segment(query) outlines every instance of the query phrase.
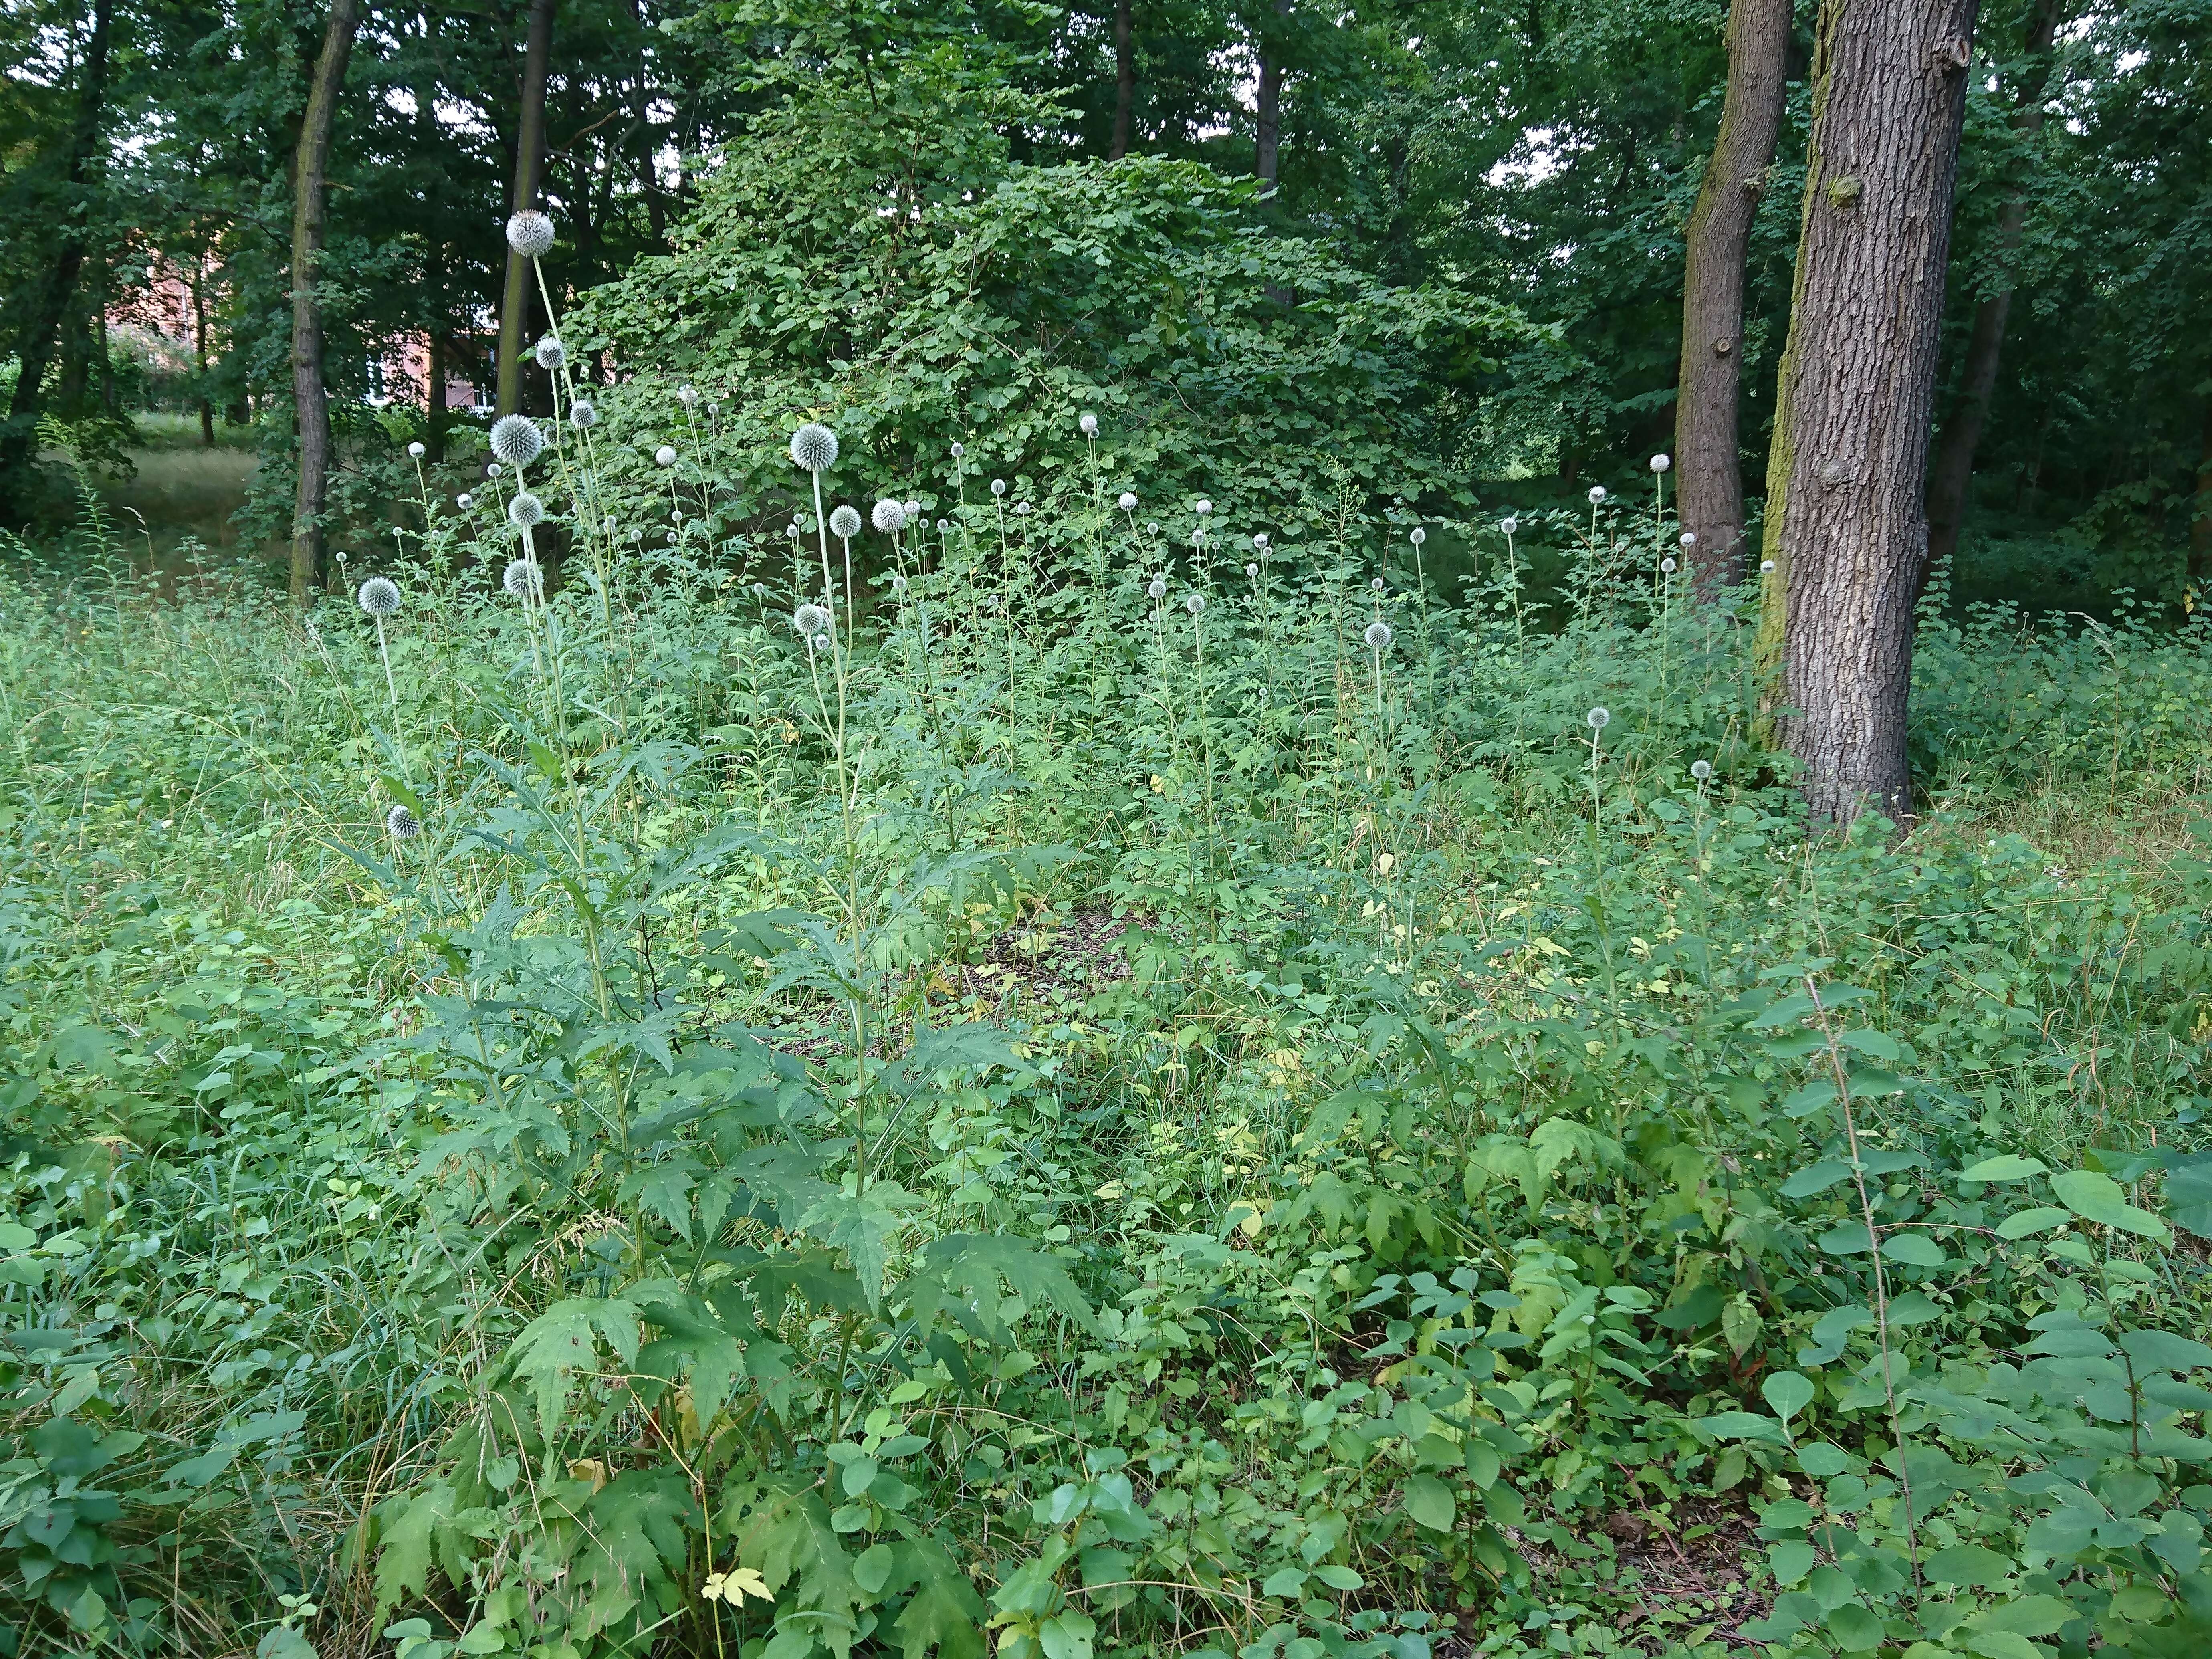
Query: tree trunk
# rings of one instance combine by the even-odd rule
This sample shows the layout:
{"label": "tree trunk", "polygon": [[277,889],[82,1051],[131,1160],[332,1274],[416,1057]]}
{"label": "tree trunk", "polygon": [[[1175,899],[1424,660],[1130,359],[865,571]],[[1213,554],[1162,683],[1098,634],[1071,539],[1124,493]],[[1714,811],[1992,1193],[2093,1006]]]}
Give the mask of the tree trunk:
{"label": "tree trunk", "polygon": [[195,359],[198,385],[198,410],[203,448],[213,448],[215,441],[212,403],[207,394],[207,320],[205,300],[205,251],[196,252],[189,285],[193,313]]}
{"label": "tree trunk", "polygon": [[1114,30],[1116,76],[1116,88],[1109,161],[1118,161],[1127,155],[1130,142],[1135,84],[1133,33],[1132,0],[1116,0]]}
{"label": "tree trunk", "polygon": [[[1272,190],[1279,179],[1280,98],[1283,77],[1279,41],[1261,40],[1256,101],[1255,173]],[[1278,17],[1288,16],[1291,0],[1274,0],[1273,11]]]}
{"label": "tree trunk", "polygon": [[[445,399],[446,335],[449,319],[448,281],[442,227],[445,221],[446,177],[442,165],[426,179],[424,210],[426,240],[424,276],[426,383],[425,444],[427,457],[434,464],[444,462],[447,425]],[[413,88],[416,132],[426,155],[441,155],[436,115],[437,79],[426,73]],[[422,18],[424,59],[428,65],[437,25],[427,12]]]}
{"label": "tree trunk", "polygon": [[[1997,229],[1997,286],[1977,306],[1962,368],[1957,401],[1941,433],[1929,489],[1929,553],[1926,568],[1949,558],[1955,550],[1967,503],[1976,453],[1995,388],[2014,283],[2013,262],[2022,239],[2027,206],[2026,180],[2014,179],[2002,206]],[[2025,47],[2029,60],[2020,87],[2013,125],[2030,137],[2040,131],[2046,120],[2044,99],[2051,69],[2050,52],[2065,10],[2062,0],[2039,0],[2028,22]]]}
{"label": "tree trunk", "polygon": [[1789,342],[1782,361],[1767,487],[1765,551],[1777,568],[1765,577],[1757,651],[1765,705],[1800,766],[1799,782],[1816,819],[1843,824],[1869,804],[1902,823],[1911,813],[1906,719],[1916,596],[1929,544],[1924,490],[1951,212],[1977,0],[1823,0],[1814,68],[1811,137]]}
{"label": "tree trunk", "polygon": [[63,232],[52,261],[33,289],[28,317],[16,340],[19,373],[5,425],[0,427],[0,511],[18,506],[6,498],[25,478],[34,447],[42,384],[77,285],[85,256],[82,193],[98,144],[108,76],[112,0],[95,0],[92,27],[80,70],[76,107],[64,160]]}
{"label": "tree trunk", "polygon": [[1745,269],[1750,233],[1777,143],[1783,107],[1792,14],[1791,0],[1732,0],[1728,27],[1729,77],[1718,134],[1686,230],[1683,325],[1674,445],[1681,527],[1698,538],[1685,556],[1698,594],[1709,599],[1741,578],[1744,512],[1738,430]]}
{"label": "tree trunk", "polygon": [[[530,0],[510,213],[517,213],[538,206],[544,137],[544,105],[553,17],[553,0]],[[498,343],[496,410],[502,416],[520,410],[522,393],[522,361],[532,295],[531,261],[510,248],[507,261]]]}
{"label": "tree trunk", "polygon": [[2191,531],[2190,574],[2200,581],[2212,576],[2212,398],[2208,398],[2203,420],[2201,454]]}
{"label": "tree trunk", "polygon": [[292,367],[299,448],[299,472],[290,554],[289,589],[294,602],[306,604],[320,586],[324,537],[322,516],[326,501],[331,453],[331,427],[324,377],[322,318],[317,286],[325,225],[326,168],[337,106],[360,17],[359,0],[332,0],[303,118],[295,160],[291,262],[293,314]]}

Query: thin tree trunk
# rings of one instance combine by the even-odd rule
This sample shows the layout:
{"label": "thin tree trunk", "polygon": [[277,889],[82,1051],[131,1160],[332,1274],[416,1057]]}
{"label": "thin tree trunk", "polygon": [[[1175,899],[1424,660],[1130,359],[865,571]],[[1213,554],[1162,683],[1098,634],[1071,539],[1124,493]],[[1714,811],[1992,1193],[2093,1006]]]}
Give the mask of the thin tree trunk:
{"label": "thin tree trunk", "polygon": [[64,228],[52,261],[32,294],[28,319],[16,337],[19,374],[4,427],[0,427],[0,511],[14,506],[7,498],[25,478],[34,445],[42,384],[77,284],[86,252],[82,230],[82,197],[98,144],[108,76],[112,0],[95,0],[92,28],[80,69],[77,102],[63,166]]}
{"label": "thin tree trunk", "polygon": [[[2026,180],[2015,179],[2007,192],[1997,225],[1998,286],[1981,300],[1974,314],[1956,403],[1942,428],[1932,468],[1929,495],[1929,553],[1927,568],[1950,557],[1955,551],[1967,503],[1976,454],[1996,386],[2014,284],[2013,262],[2022,240],[2027,207]],[[2039,0],[2028,22],[2025,46],[2029,63],[2021,82],[2013,125],[2031,137],[2045,125],[2044,95],[2049,77],[2051,49],[2065,13],[2063,0]]]}
{"label": "thin tree trunk", "polygon": [[2212,398],[2208,398],[2204,415],[2200,462],[2191,531],[2190,574],[2199,580],[2212,577]]}
{"label": "thin tree trunk", "polygon": [[198,408],[203,448],[213,448],[215,441],[212,403],[207,394],[207,320],[205,300],[206,257],[204,251],[195,253],[189,289],[193,311],[195,361],[198,386]]}
{"label": "thin tree trunk", "polygon": [[[442,165],[426,179],[424,210],[426,240],[424,283],[428,322],[425,347],[426,368],[425,447],[428,458],[433,464],[444,462],[446,429],[445,372],[448,306],[446,249],[441,227],[445,222],[445,175]],[[435,110],[437,78],[426,72],[414,88],[416,128],[426,155],[441,155]],[[432,48],[436,26],[431,14],[422,15],[422,43],[426,69],[433,63]]]}
{"label": "thin tree trunk", "polygon": [[1130,142],[1135,87],[1132,0],[1116,0],[1114,30],[1116,76],[1116,88],[1109,161],[1118,161],[1127,155]]}
{"label": "thin tree trunk", "polygon": [[327,393],[324,381],[322,316],[317,287],[325,227],[326,168],[336,111],[360,17],[359,0],[332,0],[302,122],[295,160],[291,262],[293,314],[292,367],[299,448],[299,471],[290,555],[289,590],[295,603],[307,604],[320,586],[331,442]]}
{"label": "thin tree trunk", "polygon": [[[538,206],[544,137],[544,106],[553,18],[553,0],[530,0],[510,212],[518,213]],[[496,409],[501,416],[520,410],[522,393],[522,358],[532,298],[531,261],[510,248],[507,260],[498,345]]]}
{"label": "thin tree trunk", "polygon": [[1698,538],[1685,555],[1698,594],[1710,599],[1741,577],[1744,511],[1738,430],[1745,270],[1750,234],[1777,144],[1783,108],[1792,15],[1791,0],[1732,0],[1728,27],[1728,77],[1719,132],[1686,228],[1683,331],[1678,388],[1675,449],[1679,516],[1684,530]]}
{"label": "thin tree trunk", "polygon": [[1978,0],[1823,0],[1814,70],[1811,136],[1790,337],[1782,362],[1767,486],[1765,550],[1776,567],[1764,580],[1757,653],[1765,705],[1799,766],[1798,781],[1816,819],[1841,824],[1870,804],[1902,823],[1911,813],[1906,720],[1916,595],[1927,553],[1926,473],[1953,195]]}
{"label": "thin tree trunk", "polygon": [[[1272,190],[1279,179],[1280,99],[1283,75],[1279,43],[1261,40],[1256,104],[1255,173]],[[1274,0],[1273,11],[1278,17],[1288,16],[1291,0]]]}

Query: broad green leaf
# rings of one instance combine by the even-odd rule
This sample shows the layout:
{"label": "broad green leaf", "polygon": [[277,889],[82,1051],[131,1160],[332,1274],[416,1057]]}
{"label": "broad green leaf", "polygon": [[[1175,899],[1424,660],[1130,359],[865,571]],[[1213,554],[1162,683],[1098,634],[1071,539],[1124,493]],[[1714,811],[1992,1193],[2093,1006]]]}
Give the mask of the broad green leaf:
{"label": "broad green leaf", "polygon": [[639,1347],[638,1311],[633,1304],[620,1298],[571,1297],[557,1302],[525,1327],[508,1351],[514,1376],[532,1388],[541,1427],[549,1438],[556,1428],[565,1407],[570,1379],[578,1372],[595,1370],[599,1364],[597,1339],[603,1337],[625,1365],[635,1359]]}
{"label": "broad green leaf", "polygon": [[1909,1265],[1931,1268],[1943,1266],[1948,1260],[1947,1255],[1930,1236],[1919,1230],[1901,1230],[1889,1235],[1884,1241],[1883,1253],[1886,1258]]}
{"label": "broad green leaf", "polygon": [[1994,1551],[1981,1546],[1965,1544],[1935,1551],[1924,1559],[1925,1576],[1934,1583],[1966,1587],[1988,1587],[2002,1582],[2014,1570],[2014,1563]]}
{"label": "broad green leaf", "polygon": [[1744,1411],[1730,1411],[1691,1419],[1691,1429],[1717,1439],[1734,1440],[1750,1439],[1778,1443],[1784,1439],[1782,1426],[1773,1417]]}
{"label": "broad green leaf", "polygon": [[2027,1179],[2047,1172],[2047,1167],[2039,1160],[2012,1154],[2004,1154],[1980,1160],[1959,1172],[1957,1179],[1965,1182],[2008,1182]]}
{"label": "broad green leaf", "polygon": [[2056,1194],[2069,1209],[2091,1222],[2153,1238],[2164,1238],[2167,1233],[2166,1224],[2154,1214],[2125,1202],[2124,1191],[2112,1177],[2094,1170],[2075,1170],[2053,1176],[2051,1184]]}
{"label": "broad green leaf", "polygon": [[1836,1159],[1826,1159],[1802,1169],[1789,1177],[1781,1188],[1782,1195],[1793,1199],[1808,1197],[1824,1191],[1850,1176],[1852,1170],[1848,1163]]}
{"label": "broad green leaf", "polygon": [[1795,1371],[1779,1371],[1769,1375],[1762,1382],[1762,1396],[1778,1418],[1786,1423],[1805,1407],[1814,1398],[1815,1388],[1809,1379]]}
{"label": "broad green leaf", "polygon": [[1847,1601],[1828,1612],[1822,1622],[1844,1652],[1870,1652],[1882,1645],[1886,1634],[1881,1619],[1861,1601]]}
{"label": "broad green leaf", "polygon": [[1431,1475],[1418,1474],[1407,1482],[1403,1498],[1406,1512],[1422,1527],[1438,1532],[1450,1531],[1455,1519],[1455,1500],[1446,1484]]}
{"label": "broad green leaf", "polygon": [[2000,1223],[1995,1230],[1998,1237],[2009,1240],[2021,1239],[2071,1221],[2073,1213],[2066,1209],[2051,1206],[2039,1206],[2017,1212]]}

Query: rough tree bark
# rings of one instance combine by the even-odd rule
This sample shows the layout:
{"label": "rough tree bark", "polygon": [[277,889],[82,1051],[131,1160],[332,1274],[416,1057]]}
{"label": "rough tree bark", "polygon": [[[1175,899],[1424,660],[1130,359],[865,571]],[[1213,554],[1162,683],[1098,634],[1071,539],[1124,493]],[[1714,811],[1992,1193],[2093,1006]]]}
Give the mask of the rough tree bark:
{"label": "rough tree bark", "polygon": [[1792,13],[1790,0],[1732,0],[1728,27],[1728,78],[1719,132],[1686,228],[1683,331],[1678,387],[1675,452],[1679,515],[1683,527],[1698,538],[1686,556],[1698,592],[1708,600],[1740,579],[1743,564],[1744,509],[1738,432],[1745,270],[1750,233],[1775,151],[1783,110]]}
{"label": "rough tree bark", "polygon": [[[553,0],[532,0],[529,11],[510,213],[538,207],[544,140],[544,106],[553,18]],[[502,416],[520,410],[522,393],[522,360],[532,297],[531,261],[510,249],[507,259],[498,344],[496,410]]]}
{"label": "rough tree bark", "polygon": [[1115,100],[1108,160],[1117,161],[1127,155],[1130,143],[1135,85],[1133,31],[1132,0],[1116,0],[1114,30],[1116,76]]}
{"label": "rough tree bark", "polygon": [[[1966,507],[1977,451],[1996,381],[2014,283],[2013,261],[2022,239],[2027,208],[2026,180],[2015,179],[2007,191],[1997,225],[1997,285],[1977,307],[1962,366],[1956,402],[1942,428],[1932,467],[1929,490],[1929,554],[1923,572],[1954,553]],[[2066,10],[2063,0],[2039,0],[2028,21],[2025,46],[2027,62],[2018,89],[2013,126],[2031,137],[2045,125],[2045,94],[2051,70],[2051,49]]]}
{"label": "rough tree bark", "polygon": [[33,448],[43,382],[78,283],[86,254],[80,202],[96,153],[108,79],[112,0],[95,0],[92,27],[80,68],[76,106],[63,160],[63,232],[30,296],[27,317],[17,337],[18,377],[4,426],[0,426],[0,513],[13,514],[21,504],[14,498],[27,475]]}
{"label": "rough tree bark", "polygon": [[2212,399],[2208,399],[2203,419],[2201,454],[2191,535],[2190,575],[2201,581],[2212,577]]}
{"label": "rough tree bark", "polygon": [[291,357],[299,448],[299,471],[290,552],[289,591],[294,602],[306,604],[320,587],[324,539],[322,516],[327,499],[331,438],[327,392],[324,381],[322,319],[317,287],[325,228],[327,161],[337,102],[360,19],[360,0],[332,0],[304,112],[294,164],[294,203],[290,270],[293,318]]}
{"label": "rough tree bark", "polygon": [[[1255,173],[1272,189],[1279,179],[1280,100],[1283,76],[1279,43],[1261,40],[1255,110]],[[1291,0],[1274,0],[1273,11],[1278,17],[1288,16]]]}
{"label": "rough tree bark", "polygon": [[1911,812],[1905,726],[1916,595],[1929,545],[1924,495],[1948,233],[1978,0],[1822,0],[1814,69],[1810,143],[1790,337],[1781,362],[1767,489],[1764,551],[1776,568],[1764,577],[1757,652],[1764,698],[1799,767],[1799,783],[1816,819],[1843,824],[1869,804],[1901,822]]}

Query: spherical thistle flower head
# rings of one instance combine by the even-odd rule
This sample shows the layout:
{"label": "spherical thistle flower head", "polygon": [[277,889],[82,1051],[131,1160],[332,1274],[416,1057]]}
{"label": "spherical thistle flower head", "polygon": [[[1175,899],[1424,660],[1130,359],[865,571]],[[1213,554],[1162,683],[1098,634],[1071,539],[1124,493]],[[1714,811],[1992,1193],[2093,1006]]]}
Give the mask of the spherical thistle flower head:
{"label": "spherical thistle flower head", "polygon": [[1426,539],[1425,528],[1417,526],[1409,532],[1409,541],[1416,547],[1423,545]]}
{"label": "spherical thistle flower head", "polygon": [[935,522],[935,529],[941,534],[948,532],[951,527],[951,523],[947,519],[939,518]]}
{"label": "spherical thistle flower head", "polygon": [[908,580],[902,574],[894,574],[890,582],[895,592],[902,594],[907,591],[908,585]]}
{"label": "spherical thistle flower head", "polygon": [[836,434],[826,426],[817,422],[806,422],[795,430],[789,445],[789,453],[793,462],[804,471],[817,475],[828,470],[837,460],[839,444]]}
{"label": "spherical thistle flower head", "polygon": [[964,447],[962,443],[956,441],[950,446],[950,455],[957,460],[964,456]]}
{"label": "spherical thistle flower head", "polygon": [[1006,480],[995,478],[989,483],[989,491],[994,497],[1002,497],[1006,494],[1007,487]]}
{"label": "spherical thistle flower head", "polygon": [[827,631],[811,637],[808,642],[810,652],[816,653],[830,652],[833,645],[833,636]]}
{"label": "spherical thistle flower head", "polygon": [[1678,544],[1686,550],[1695,546],[1698,541],[1695,532],[1685,531],[1678,538]]}
{"label": "spherical thistle flower head", "polygon": [[1206,600],[1203,595],[1194,591],[1187,596],[1184,604],[1187,611],[1194,618],[1200,615],[1206,607]]}
{"label": "spherical thistle flower head", "polygon": [[543,501],[532,492],[524,491],[518,493],[508,503],[507,516],[512,523],[520,527],[527,528],[541,523],[545,515]]}
{"label": "spherical thistle flower head", "polygon": [[909,499],[902,504],[902,512],[905,519],[909,522],[920,520],[922,512],[921,503],[916,499]]}
{"label": "spherical thistle flower head", "polygon": [[466,511],[473,507],[473,495],[463,493],[457,497],[457,506],[460,510]]}
{"label": "spherical thistle flower head", "polygon": [[1027,517],[1032,510],[1031,503],[1024,501],[1015,504],[1014,512],[1018,517]]}
{"label": "spherical thistle flower head", "polygon": [[1770,574],[1775,571],[1776,568],[1775,561],[1770,559],[1762,560],[1759,568],[1762,574]]}
{"label": "spherical thistle flower head", "polygon": [[1364,632],[1364,641],[1372,651],[1379,652],[1389,646],[1393,637],[1393,631],[1386,622],[1377,619],[1370,623]]}
{"label": "spherical thistle flower head", "polygon": [[502,416],[494,423],[489,434],[489,447],[497,460],[520,469],[536,462],[544,447],[544,439],[536,422],[528,416],[517,414]]}
{"label": "spherical thistle flower head", "polygon": [[1607,491],[1602,485],[1591,486],[1588,493],[1588,499],[1592,505],[1601,504],[1607,498]]}
{"label": "spherical thistle flower head", "polygon": [[596,425],[598,418],[595,404],[588,399],[578,399],[572,404],[568,417],[572,425],[580,430],[588,429]]}
{"label": "spherical thistle flower head", "polygon": [[875,502],[871,513],[871,521],[878,533],[895,534],[905,527],[908,519],[906,508],[897,500],[884,499]]}
{"label": "spherical thistle flower head", "polygon": [[1502,533],[1509,537],[1516,533],[1518,528],[1517,519],[1512,516],[1508,516],[1500,521],[1499,528]]}
{"label": "spherical thistle flower head", "polygon": [[653,459],[657,465],[665,468],[674,466],[678,458],[678,452],[673,447],[663,445],[655,451]]}
{"label": "spherical thistle flower head", "polygon": [[1259,568],[1256,562],[1247,562],[1243,568],[1248,579],[1256,579]]}
{"label": "spherical thistle flower head", "polygon": [[750,590],[756,598],[764,597],[768,591],[767,586],[764,582],[756,581],[750,585]]}
{"label": "spherical thistle flower head", "polygon": [[1270,545],[1270,538],[1267,532],[1255,532],[1251,538],[1253,545],[1256,548],[1264,550]]}
{"label": "spherical thistle flower head", "polygon": [[1132,492],[1124,491],[1117,498],[1117,507],[1126,513],[1133,513],[1138,503],[1138,497]]}
{"label": "spherical thistle flower head", "polygon": [[827,630],[831,623],[831,614],[825,606],[810,603],[800,605],[793,613],[793,626],[799,633],[810,640]]}
{"label": "spherical thistle flower head", "polygon": [[363,582],[357,592],[357,602],[361,609],[370,617],[380,620],[394,615],[400,607],[401,597],[397,586],[387,578],[377,575]]}
{"label": "spherical thistle flower head", "polygon": [[502,574],[502,587],[510,597],[525,599],[534,599],[542,589],[542,571],[533,562],[526,559],[514,559],[507,565]]}
{"label": "spherical thistle flower head", "polygon": [[1672,463],[1671,457],[1664,453],[1652,455],[1649,463],[1650,471],[1655,474],[1663,474],[1670,469]]}
{"label": "spherical thistle flower head", "polygon": [[1677,562],[1674,557],[1670,556],[1662,559],[1660,566],[1662,574],[1671,574],[1677,570]]}
{"label": "spherical thistle flower head", "polygon": [[841,504],[831,511],[829,516],[829,528],[832,533],[842,538],[848,538],[860,533],[863,522],[858,511],[848,504]]}
{"label": "spherical thistle flower head", "polygon": [[693,386],[686,384],[678,387],[676,396],[680,404],[688,410],[696,407],[699,400],[699,394]]}
{"label": "spherical thistle flower head", "polygon": [[539,338],[534,348],[533,355],[539,368],[550,373],[556,373],[564,367],[566,362],[565,347],[556,336],[550,333]]}
{"label": "spherical thistle flower head", "polygon": [[1701,758],[1692,763],[1690,769],[1691,775],[1696,780],[1702,782],[1710,779],[1713,769],[1710,761]]}
{"label": "spherical thistle flower head", "polygon": [[1370,590],[1376,592],[1383,591],[1385,585],[1383,579],[1378,575],[1370,579]]}
{"label": "spherical thistle flower head", "polygon": [[1098,422],[1095,414],[1085,412],[1079,416],[1079,426],[1083,434],[1088,437],[1096,435],[1098,429]]}
{"label": "spherical thistle flower head", "polygon": [[407,453],[411,459],[420,459],[426,454],[426,446],[418,441],[409,444]]}
{"label": "spherical thistle flower head", "polygon": [[500,463],[495,460],[487,464],[484,470],[488,477],[496,477],[501,475],[503,469]]}
{"label": "spherical thistle flower head", "polygon": [[1601,731],[1609,722],[1611,717],[1608,710],[1601,706],[1591,708],[1586,716],[1586,723],[1593,732]]}
{"label": "spherical thistle flower head", "polygon": [[552,249],[556,236],[554,222],[544,213],[532,210],[526,210],[512,216],[507,222],[506,235],[509,246],[517,253],[526,258],[539,258]]}
{"label": "spherical thistle flower head", "polygon": [[1146,591],[1149,597],[1156,601],[1163,599],[1167,592],[1168,585],[1164,579],[1160,577],[1153,577],[1147,585]]}
{"label": "spherical thistle flower head", "polygon": [[1201,516],[1210,515],[1213,509],[1213,506],[1210,500],[1201,498],[1194,503],[1194,512]]}
{"label": "spherical thistle flower head", "polygon": [[388,833],[394,840],[405,841],[414,839],[421,835],[423,827],[414,813],[404,805],[394,805],[388,812],[386,822]]}

